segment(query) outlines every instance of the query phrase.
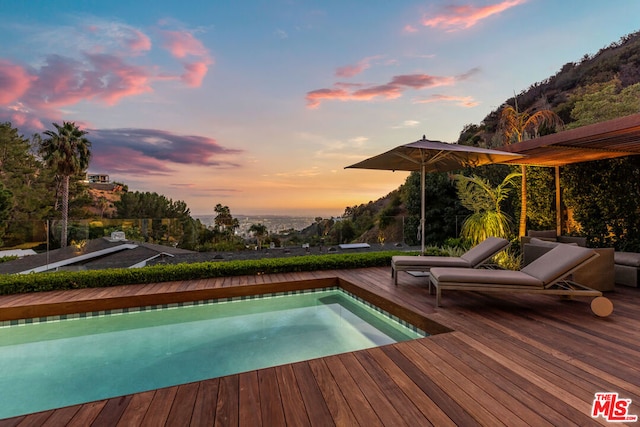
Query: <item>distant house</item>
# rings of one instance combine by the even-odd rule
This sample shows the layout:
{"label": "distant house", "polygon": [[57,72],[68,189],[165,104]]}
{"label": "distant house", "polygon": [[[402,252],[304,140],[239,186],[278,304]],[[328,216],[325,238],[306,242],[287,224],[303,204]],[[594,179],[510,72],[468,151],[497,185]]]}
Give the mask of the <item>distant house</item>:
{"label": "distant house", "polygon": [[187,254],[195,254],[196,252],[172,247],[148,243],[127,241],[123,232],[115,232],[109,237],[90,240],[81,246],[71,246],[6,262],[0,264],[0,274],[25,274],[35,272],[94,270],[113,268],[138,268],[146,266],[148,262],[161,258]]}
{"label": "distant house", "polygon": [[105,184],[110,182],[109,175],[105,174],[89,174],[89,172],[86,176],[86,182],[91,183],[101,183]]}

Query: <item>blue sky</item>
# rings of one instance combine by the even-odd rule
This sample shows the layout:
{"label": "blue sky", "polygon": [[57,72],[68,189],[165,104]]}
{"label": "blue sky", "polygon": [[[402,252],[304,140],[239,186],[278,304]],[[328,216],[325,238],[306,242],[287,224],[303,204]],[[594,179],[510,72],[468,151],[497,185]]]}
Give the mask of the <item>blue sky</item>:
{"label": "blue sky", "polygon": [[414,1],[392,2],[364,1],[118,1],[0,1],[3,19],[0,23],[0,120],[9,121],[26,136],[52,128],[51,122],[73,121],[89,131],[93,155],[90,170],[127,184],[131,190],[156,192],[187,203],[193,214],[211,214],[217,202],[229,206],[233,214],[340,215],[345,208],[379,198],[403,183],[407,173],[343,169],[347,165],[422,137],[454,143],[465,124],[478,123],[506,99],[557,72],[566,62],[574,62],[640,29],[640,3],[635,0],[508,0]]}

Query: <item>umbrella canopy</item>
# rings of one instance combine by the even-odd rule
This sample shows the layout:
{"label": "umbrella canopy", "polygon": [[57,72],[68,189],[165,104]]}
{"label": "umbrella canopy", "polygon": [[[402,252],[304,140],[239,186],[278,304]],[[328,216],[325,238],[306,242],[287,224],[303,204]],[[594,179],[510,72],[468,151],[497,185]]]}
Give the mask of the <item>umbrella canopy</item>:
{"label": "umbrella canopy", "polygon": [[424,137],[420,140],[396,147],[384,153],[372,157],[345,168],[388,170],[421,171],[421,253],[424,254],[425,218],[426,203],[425,198],[425,173],[430,172],[443,172],[495,163],[502,163],[525,157],[519,154],[470,146],[428,140]]}

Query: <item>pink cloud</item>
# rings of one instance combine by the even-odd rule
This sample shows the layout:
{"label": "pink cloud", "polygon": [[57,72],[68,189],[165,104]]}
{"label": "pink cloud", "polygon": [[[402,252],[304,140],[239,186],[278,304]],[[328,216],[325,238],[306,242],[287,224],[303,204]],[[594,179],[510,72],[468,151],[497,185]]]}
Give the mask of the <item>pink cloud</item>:
{"label": "pink cloud", "polygon": [[454,31],[460,29],[466,29],[472,27],[481,21],[494,15],[519,5],[523,4],[528,0],[506,0],[499,3],[491,5],[478,7],[473,5],[451,6],[446,7],[446,11],[440,14],[430,17],[424,17],[422,21],[422,25],[435,28],[442,28],[450,31]]}
{"label": "pink cloud", "polygon": [[183,31],[163,31],[164,43],[163,45],[174,57],[182,59],[188,56],[204,57],[208,57],[209,53],[202,43],[202,42],[197,39],[190,33]]}
{"label": "pink cloud", "polygon": [[470,108],[476,106],[480,104],[472,97],[468,96],[464,97],[435,94],[430,97],[430,98],[419,100],[414,101],[414,103],[421,104],[437,102],[456,102],[460,106]]}
{"label": "pink cloud", "polygon": [[131,51],[136,53],[145,51],[149,51],[151,48],[151,41],[149,37],[145,34],[138,30],[133,29],[130,36],[124,39],[124,43]]}
{"label": "pink cloud", "polygon": [[137,95],[151,91],[150,82],[152,76],[148,70],[144,68],[125,63],[123,59],[110,54],[86,54],[87,62],[82,62],[56,55],[48,57],[45,65],[41,68],[37,79],[27,96],[30,105],[40,108],[57,108],[68,105],[72,105],[84,100],[98,99],[109,105],[113,105],[125,97]]}
{"label": "pink cloud", "polygon": [[82,27],[85,38],[78,44],[84,50],[75,52],[66,50],[64,54],[50,54],[42,61],[43,65],[32,69],[0,58],[0,120],[10,120],[14,123],[28,127],[33,131],[43,130],[42,122],[58,121],[62,116],[61,108],[85,101],[95,101],[111,107],[126,98],[152,92],[155,84],[164,81],[179,81],[188,87],[200,87],[213,61],[204,45],[191,34],[183,31],[163,31],[166,46],[175,58],[181,58],[182,74],[172,74],[152,64],[134,62],[135,58],[152,49],[152,41],[144,32],[126,25],[115,23],[101,23]]}
{"label": "pink cloud", "polygon": [[[44,124],[37,118],[31,114],[27,112],[19,111],[13,111],[8,114],[6,118],[11,122],[12,126],[19,128],[24,128],[36,131],[41,131],[45,130]],[[2,120],[4,115],[0,111],[0,120]]]}
{"label": "pink cloud", "polygon": [[404,32],[409,33],[415,33],[419,31],[415,26],[408,24],[403,28]]}
{"label": "pink cloud", "polygon": [[114,105],[125,97],[133,96],[153,91],[150,85],[152,77],[148,69],[141,67],[127,64],[120,58],[110,55],[90,55],[89,59],[93,67],[92,71],[85,73],[85,77],[90,77],[88,88],[90,92],[87,97],[95,96],[101,99],[108,105]]}
{"label": "pink cloud", "polygon": [[307,107],[313,109],[317,108],[323,100],[357,101],[370,100],[377,98],[394,99],[401,97],[404,91],[412,89],[419,90],[442,86],[449,86],[454,85],[457,81],[466,79],[477,71],[475,69],[458,76],[434,76],[426,74],[418,74],[394,76],[390,82],[384,84],[365,87],[363,85],[353,84],[336,83],[333,88],[318,89],[307,93],[306,97],[307,103]]}
{"label": "pink cloud", "polygon": [[387,99],[394,99],[400,97],[402,94],[403,89],[400,85],[390,84],[383,84],[385,85],[380,85],[358,90],[353,92],[350,99],[357,100],[370,100],[377,97],[381,97]]}
{"label": "pink cloud", "polygon": [[379,56],[375,56],[369,57],[363,59],[354,65],[348,65],[341,67],[337,69],[335,74],[337,77],[348,78],[353,77],[361,73],[366,69],[370,68],[370,64],[372,60],[380,58]]}
{"label": "pink cloud", "polygon": [[433,87],[447,85],[452,85],[455,81],[455,77],[441,77],[424,74],[417,74],[413,75],[402,75],[393,77],[391,84],[399,86],[407,86],[416,89],[420,89],[428,87]]}
{"label": "pink cloud", "polygon": [[187,63],[184,64],[185,71],[181,77],[181,79],[187,86],[192,87],[199,87],[208,71],[208,62],[204,61],[199,62]]}
{"label": "pink cloud", "polygon": [[307,93],[306,100],[307,98],[307,107],[313,109],[319,107],[322,100],[340,100],[345,101],[351,99],[349,92],[343,89],[319,89]]}
{"label": "pink cloud", "polygon": [[33,77],[28,74],[26,70],[22,67],[5,60],[0,60],[0,104],[8,104],[18,99],[28,90],[32,83]]}
{"label": "pink cloud", "polygon": [[198,60],[189,62],[183,62],[184,72],[179,78],[190,87],[199,87],[208,71],[208,67],[213,61],[208,50],[203,44],[190,33],[185,31],[163,31],[164,42],[163,47],[167,49],[174,57],[181,59],[189,57],[194,57]]}

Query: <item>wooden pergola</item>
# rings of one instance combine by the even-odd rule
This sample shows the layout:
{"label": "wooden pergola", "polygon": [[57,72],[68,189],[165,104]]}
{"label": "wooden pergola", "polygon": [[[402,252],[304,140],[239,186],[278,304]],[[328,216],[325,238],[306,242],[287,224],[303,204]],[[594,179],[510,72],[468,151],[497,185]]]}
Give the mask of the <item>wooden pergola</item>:
{"label": "wooden pergola", "polygon": [[640,114],[632,115],[557,133],[496,148],[504,151],[521,154],[526,156],[506,163],[551,167],[555,167],[556,199],[556,226],[558,235],[561,234],[561,204],[560,181],[560,167],[570,164],[623,157],[633,155],[640,155]]}

